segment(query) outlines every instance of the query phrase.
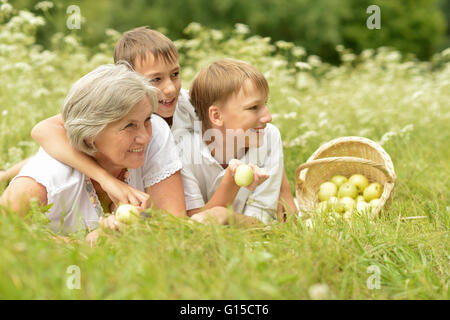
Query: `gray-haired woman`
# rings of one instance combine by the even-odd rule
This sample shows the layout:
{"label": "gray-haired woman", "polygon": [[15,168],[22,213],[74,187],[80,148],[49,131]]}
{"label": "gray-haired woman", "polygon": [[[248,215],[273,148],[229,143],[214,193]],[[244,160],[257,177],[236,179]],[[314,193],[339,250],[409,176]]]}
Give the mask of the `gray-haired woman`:
{"label": "gray-haired woman", "polygon": [[[62,113],[69,140],[75,148],[89,155],[104,169],[115,177],[126,177],[126,182],[135,188],[153,195],[165,195],[155,197],[151,200],[155,206],[179,216],[185,215],[184,195],[180,170],[182,165],[168,125],[163,119],[152,115],[152,110],[158,106],[157,93],[144,77],[132,71],[125,64],[101,66],[84,76],[74,84],[64,102]],[[21,214],[28,212],[30,198],[38,198],[41,204],[53,204],[48,213],[51,229],[69,233],[84,228],[92,230],[98,227],[99,223],[113,228],[117,226],[113,215],[103,219],[104,211],[111,212],[112,202],[99,184],[79,171],[58,161],[50,156],[41,148],[36,156],[31,159],[11,182],[0,199],[0,204],[11,208]]]}

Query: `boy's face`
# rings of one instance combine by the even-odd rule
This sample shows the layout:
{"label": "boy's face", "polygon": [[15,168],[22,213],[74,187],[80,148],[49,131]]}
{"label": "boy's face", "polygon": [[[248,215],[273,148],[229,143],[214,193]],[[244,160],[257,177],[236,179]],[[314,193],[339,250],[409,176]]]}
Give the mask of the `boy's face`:
{"label": "boy's face", "polygon": [[264,143],[265,126],[273,120],[267,105],[267,96],[253,84],[252,80],[246,79],[242,87],[237,94],[233,94],[220,109],[223,123],[220,129],[223,133],[231,133],[233,136],[240,132],[245,135],[245,147],[259,147]]}
{"label": "boy's face", "polygon": [[181,87],[180,68],[178,61],[171,63],[165,62],[163,58],[155,58],[154,54],[149,53],[144,60],[137,56],[135,63],[135,71],[143,75],[148,78],[153,86],[161,90],[164,96],[159,97],[158,109],[154,112],[164,118],[168,118],[173,116],[176,106]]}

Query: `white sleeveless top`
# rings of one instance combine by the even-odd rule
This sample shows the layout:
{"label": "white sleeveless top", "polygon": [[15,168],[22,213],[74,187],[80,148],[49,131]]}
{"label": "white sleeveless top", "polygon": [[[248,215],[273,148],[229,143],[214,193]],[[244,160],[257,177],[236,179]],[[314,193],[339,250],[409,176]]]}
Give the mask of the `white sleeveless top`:
{"label": "white sleeveless top", "polygon": [[[90,179],[81,172],[53,158],[40,148],[37,154],[28,162],[14,179],[23,176],[30,177],[47,188],[47,203],[53,205],[46,214],[51,221],[50,226],[54,232],[61,231],[65,234],[77,231],[81,228],[86,228],[90,230],[97,228],[99,217],[104,213]],[[152,135],[150,143],[146,148],[145,162],[142,168],[134,169],[129,169],[129,176],[126,181],[131,186],[144,192],[147,187],[154,185],[167,178],[182,168],[182,164],[169,127],[165,121],[154,113],[151,118],[152,128]]]}

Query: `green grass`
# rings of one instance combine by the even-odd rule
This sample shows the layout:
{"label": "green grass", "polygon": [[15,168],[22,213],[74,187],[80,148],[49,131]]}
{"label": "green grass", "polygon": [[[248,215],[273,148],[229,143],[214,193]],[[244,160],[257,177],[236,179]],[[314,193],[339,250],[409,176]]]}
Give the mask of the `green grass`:
{"label": "green grass", "polygon": [[[271,86],[270,105],[274,123],[280,129],[284,143],[285,163],[293,191],[294,171],[323,143],[340,136],[355,135],[364,136],[381,143],[392,159],[398,176],[390,208],[373,221],[356,217],[351,224],[342,221],[332,224],[325,217],[316,216],[314,228],[307,228],[303,219],[295,219],[266,228],[244,229],[226,226],[202,226],[156,213],[151,219],[128,231],[104,236],[95,249],[81,241],[83,234],[72,235],[69,243],[52,239],[38,210],[33,208],[31,218],[22,219],[10,213],[0,216],[0,297],[10,299],[307,299],[315,297],[309,290],[316,284],[326,284],[326,299],[449,299],[450,154],[449,141],[450,62],[448,50],[435,56],[432,62],[405,61],[396,51],[386,49],[368,50],[355,57],[341,48],[343,64],[338,67],[329,66],[293,47],[278,47],[266,39],[246,37],[236,31],[217,40],[209,36],[211,31],[198,27],[186,35],[192,39],[177,41],[183,70],[184,87],[188,88],[195,71],[208,62],[222,56],[229,56],[249,61],[265,73]],[[76,39],[55,35],[54,48],[46,52],[34,45],[34,34],[39,20],[22,19],[0,25],[1,51],[0,66],[3,84],[0,88],[0,167],[7,167],[35,153],[38,147],[28,135],[36,122],[57,112],[70,85],[81,76],[100,64],[113,61],[109,55],[116,35],[110,31],[112,41],[91,50],[77,45]],[[81,273],[81,290],[71,290],[66,286],[71,275],[66,270],[73,265],[78,266]],[[369,272],[374,265],[380,270],[380,289],[369,289],[367,283],[374,274]],[[296,65],[295,61],[307,62],[312,70]],[[425,216],[420,219],[404,220],[409,216]],[[0,15],[4,21],[12,21],[10,16]]]}

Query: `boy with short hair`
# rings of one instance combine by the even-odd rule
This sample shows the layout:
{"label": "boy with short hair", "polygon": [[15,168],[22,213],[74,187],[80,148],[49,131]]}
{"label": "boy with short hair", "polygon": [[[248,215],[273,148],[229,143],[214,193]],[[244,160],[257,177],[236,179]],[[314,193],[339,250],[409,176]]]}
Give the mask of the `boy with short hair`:
{"label": "boy with short hair", "polygon": [[[194,126],[194,130],[183,128],[174,131],[175,139],[180,150],[183,164],[182,173],[188,216],[217,205],[217,199],[221,199],[233,207],[235,212],[256,218],[267,224],[277,219],[278,206],[284,171],[281,137],[277,128],[270,123],[272,119],[266,104],[269,90],[266,79],[256,68],[245,62],[232,59],[223,59],[211,64],[199,72],[193,80],[190,90],[191,101],[200,122]],[[240,163],[251,163],[256,181],[247,187],[238,187],[233,178],[235,167]],[[235,159],[240,159],[237,164]]]}
{"label": "boy with short hair", "polygon": [[[165,95],[159,99],[158,109],[155,113],[160,115],[171,127],[174,122],[172,129],[183,127],[191,127],[196,117],[194,110],[189,101],[189,96],[187,91],[181,88],[180,69],[178,61],[178,53],[172,41],[157,31],[143,27],[139,27],[125,33],[115,46],[114,61],[124,60],[131,64],[137,72],[147,77],[153,86],[157,87]],[[119,180],[104,173],[98,165],[85,155],[79,153],[70,146],[66,137],[61,116],[58,115],[43,121],[34,127],[32,131],[32,137],[52,156],[84,173],[100,183],[114,202],[120,202],[144,206],[149,200],[148,195],[131,187]],[[296,211],[286,174],[284,172],[280,200],[282,196],[288,205],[283,210]],[[21,168],[16,165],[14,174],[8,171],[6,176],[16,175]]]}

